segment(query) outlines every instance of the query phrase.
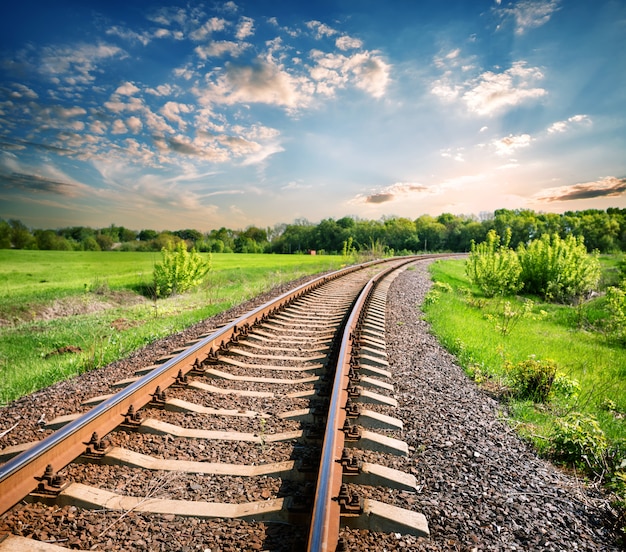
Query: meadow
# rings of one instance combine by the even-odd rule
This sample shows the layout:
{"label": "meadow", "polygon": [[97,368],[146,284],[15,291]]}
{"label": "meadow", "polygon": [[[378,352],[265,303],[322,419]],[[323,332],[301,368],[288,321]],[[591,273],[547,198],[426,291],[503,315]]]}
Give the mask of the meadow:
{"label": "meadow", "polygon": [[[537,298],[518,297],[485,299],[471,284],[464,271],[464,261],[439,261],[430,266],[435,288],[424,304],[425,315],[441,343],[455,355],[468,374],[487,390],[506,402],[508,421],[541,451],[547,451],[555,421],[573,412],[594,416],[609,440],[616,441],[626,438],[626,349],[618,344],[611,342],[603,332],[600,322],[603,315],[602,296],[576,307],[543,302]],[[518,400],[511,396],[509,373],[511,367],[528,359],[548,360],[556,364],[558,377],[551,400],[545,403],[536,403],[530,400]],[[608,261],[602,265],[610,271],[615,262]]]}
{"label": "meadow", "polygon": [[237,254],[212,254],[211,269],[202,286],[188,293],[158,300],[142,294],[151,286],[153,265],[161,260],[161,253],[0,250],[0,406],[29,393],[123,357],[151,342],[239,304],[276,286],[303,276],[340,268],[346,260],[339,256]]}

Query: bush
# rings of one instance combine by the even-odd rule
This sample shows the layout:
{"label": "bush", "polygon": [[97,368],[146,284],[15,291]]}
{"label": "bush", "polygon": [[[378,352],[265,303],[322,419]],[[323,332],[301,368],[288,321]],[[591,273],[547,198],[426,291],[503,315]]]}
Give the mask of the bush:
{"label": "bush", "polygon": [[606,329],[610,338],[622,345],[626,344],[626,290],[616,287],[608,287],[606,294],[606,306],[608,313],[606,324]]}
{"label": "bush", "polygon": [[531,358],[514,365],[507,363],[506,368],[514,389],[515,396],[521,399],[527,399],[537,402],[543,403],[548,401],[556,377],[557,367],[553,361],[547,360],[543,361]]}
{"label": "bush", "polygon": [[514,294],[521,289],[522,284],[520,280],[521,267],[516,253],[509,248],[511,232],[508,228],[503,243],[495,230],[490,230],[487,235],[486,240],[478,245],[472,241],[470,254],[465,266],[465,270],[472,283],[477,284],[486,297],[493,297],[497,295],[505,296]]}
{"label": "bush", "polygon": [[555,427],[551,437],[551,455],[555,460],[566,463],[595,472],[602,466],[604,456],[607,449],[607,440],[595,417],[578,413],[573,413],[562,419],[557,419]]}
{"label": "bush", "polygon": [[539,240],[534,240],[527,246],[520,244],[517,251],[520,265],[524,292],[537,294],[549,300],[564,302],[576,302],[596,288],[600,279],[600,266],[597,254],[588,255],[582,236],[577,238],[571,235],[562,240],[557,234],[552,235],[544,234]]}
{"label": "bush", "polygon": [[566,399],[575,398],[579,395],[581,389],[578,380],[572,379],[565,375],[557,373],[553,381],[552,390],[555,394]]}
{"label": "bush", "polygon": [[211,257],[206,261],[193,249],[188,253],[184,242],[180,241],[173,250],[162,248],[162,262],[155,264],[153,277],[154,281],[155,293],[157,297],[164,297],[184,292],[201,284],[204,278],[211,268]]}

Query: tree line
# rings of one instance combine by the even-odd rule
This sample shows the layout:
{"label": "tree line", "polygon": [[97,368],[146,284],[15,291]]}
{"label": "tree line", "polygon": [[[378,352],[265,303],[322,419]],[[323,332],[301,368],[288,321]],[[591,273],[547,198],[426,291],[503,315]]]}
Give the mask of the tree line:
{"label": "tree line", "polygon": [[338,219],[328,218],[316,224],[301,218],[290,224],[280,224],[265,228],[250,226],[242,230],[235,230],[222,227],[204,233],[194,229],[159,231],[150,229],[134,230],[113,224],[101,229],[79,226],[54,229],[30,229],[18,219],[0,220],[0,249],[85,250],[160,251],[164,248],[175,249],[182,242],[199,252],[228,253],[277,253],[290,254],[314,251],[320,254],[344,254],[355,251],[377,250],[383,253],[399,255],[429,251],[469,252],[473,243],[483,243],[491,229],[501,236],[510,231],[510,248],[529,243],[545,234],[556,235],[564,239],[569,236],[582,237],[587,250],[605,253],[626,251],[626,209],[609,208],[604,210],[569,211],[562,214],[540,213],[525,209],[501,209],[478,216],[444,213],[438,216],[422,215],[415,219],[391,216],[376,221],[347,216]]}

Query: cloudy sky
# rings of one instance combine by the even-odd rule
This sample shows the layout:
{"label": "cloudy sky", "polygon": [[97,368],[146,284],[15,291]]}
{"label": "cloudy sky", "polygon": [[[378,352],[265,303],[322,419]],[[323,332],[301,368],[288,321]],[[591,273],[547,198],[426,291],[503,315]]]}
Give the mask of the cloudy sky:
{"label": "cloudy sky", "polygon": [[556,212],[591,208],[626,207],[626,3],[622,0],[326,0],[307,2],[288,0],[241,0],[207,3],[153,0],[19,0],[0,7],[0,219],[16,218],[33,228],[122,225],[132,229],[241,228],[349,215],[370,219],[396,215],[413,219],[423,214],[479,214],[503,208]]}

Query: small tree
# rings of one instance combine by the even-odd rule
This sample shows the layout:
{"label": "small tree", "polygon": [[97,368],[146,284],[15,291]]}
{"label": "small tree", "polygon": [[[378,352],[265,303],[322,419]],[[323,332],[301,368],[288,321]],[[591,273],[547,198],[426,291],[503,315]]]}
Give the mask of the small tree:
{"label": "small tree", "polygon": [[174,249],[162,248],[162,261],[154,265],[154,283],[156,296],[164,297],[184,292],[201,284],[204,278],[211,268],[211,257],[210,253],[208,260],[204,260],[194,248],[189,253],[181,240]]}
{"label": "small tree", "polygon": [[519,278],[521,269],[517,255],[509,246],[512,232],[507,228],[503,242],[495,230],[490,230],[487,235],[486,240],[478,245],[472,240],[471,252],[465,266],[466,274],[474,284],[478,285],[484,294],[488,297],[513,295],[520,289],[522,284]]}

